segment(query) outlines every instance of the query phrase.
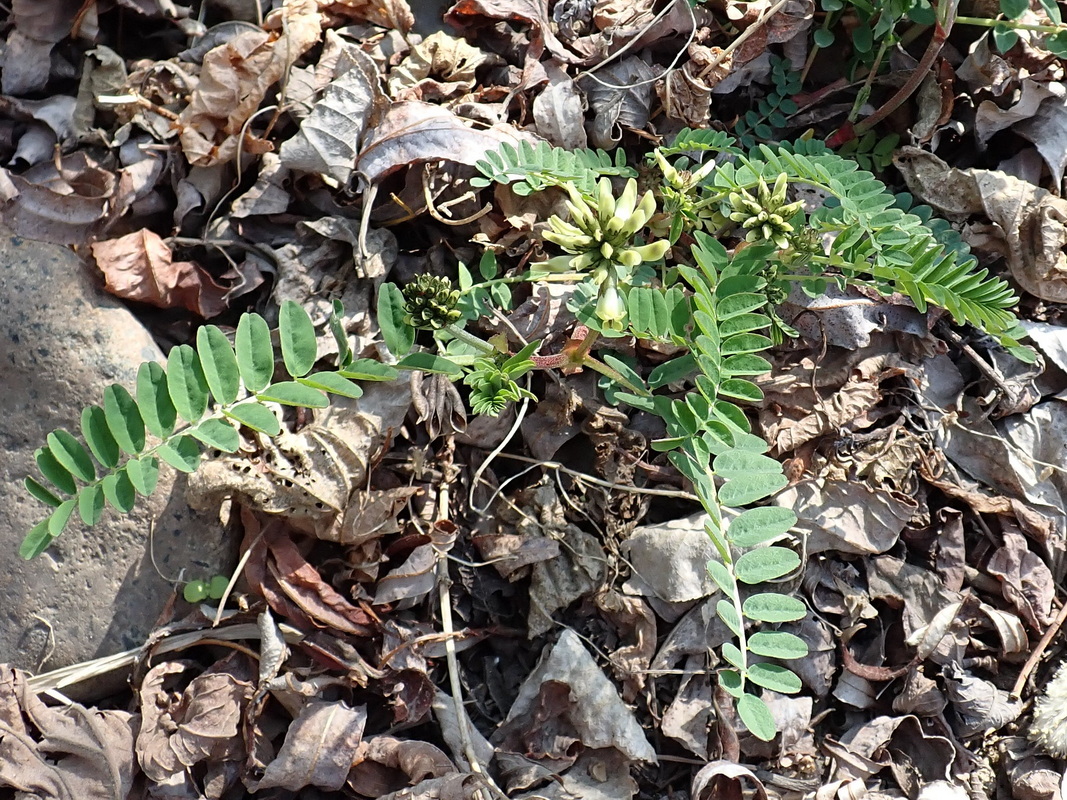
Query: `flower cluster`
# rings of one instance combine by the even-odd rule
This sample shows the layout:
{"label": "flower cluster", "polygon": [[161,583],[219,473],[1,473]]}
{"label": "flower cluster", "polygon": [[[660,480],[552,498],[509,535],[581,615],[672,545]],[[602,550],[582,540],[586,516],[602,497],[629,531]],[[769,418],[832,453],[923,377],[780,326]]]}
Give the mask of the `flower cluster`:
{"label": "flower cluster", "polygon": [[652,155],[663,176],[663,183],[659,190],[662,201],[662,212],[650,222],[650,229],[655,235],[665,237],[670,241],[677,241],[682,231],[703,228],[710,231],[720,227],[726,220],[718,210],[716,197],[705,197],[700,183],[716,168],[716,161],[710,160],[695,170],[680,169],[670,164],[658,148]]}
{"label": "flower cluster", "polygon": [[459,293],[448,278],[420,273],[413,281],[402,288],[408,324],[416,328],[438,330],[456,322],[462,315],[456,308],[459,298]]}
{"label": "flower cluster", "polygon": [[610,181],[603,177],[599,182],[595,198],[588,200],[569,187],[570,199],[567,204],[572,222],[567,222],[555,215],[548,220],[551,230],[544,233],[545,239],[558,245],[569,255],[560,256],[533,266],[535,270],[555,272],[591,270],[591,279],[600,287],[596,313],[609,329],[622,330],[626,314],[624,300],[618,289],[628,284],[634,269],[643,263],[659,261],[670,248],[669,242],[664,240],[643,244],[634,243],[634,236],[645,227],[656,211],[656,200],[651,191],[638,198],[636,180],[629,179],[619,199],[615,199]]}
{"label": "flower cluster", "polygon": [[1042,693],[1034,702],[1033,721],[1028,732],[1028,737],[1050,755],[1057,758],[1067,758],[1067,665],[1061,665]]}
{"label": "flower cluster", "polygon": [[785,250],[790,247],[790,235],[795,231],[789,221],[803,206],[802,202],[785,203],[788,184],[786,174],[780,174],[771,189],[763,178],[759,179],[756,197],[744,189],[730,193],[728,200],[731,211],[729,218],[735,222],[739,222],[748,233],[745,240],[752,242],[765,241],[773,242],[779,249]]}

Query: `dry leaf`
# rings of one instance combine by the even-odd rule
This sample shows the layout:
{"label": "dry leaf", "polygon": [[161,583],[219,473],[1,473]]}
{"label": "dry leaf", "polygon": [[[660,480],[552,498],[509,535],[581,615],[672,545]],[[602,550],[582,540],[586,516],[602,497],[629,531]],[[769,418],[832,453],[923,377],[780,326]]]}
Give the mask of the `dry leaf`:
{"label": "dry leaf", "polygon": [[298,58],[318,41],[320,36],[319,17],[314,0],[290,0],[280,12],[285,21],[285,31],[280,37],[261,31],[246,31],[212,50],[205,56],[197,86],[188,105],[179,116],[178,123],[183,151],[191,165],[209,166],[233,160],[242,146],[246,152],[259,148],[244,131],[245,124],[257,110],[270,87],[279,80]]}
{"label": "dry leaf", "polygon": [[282,788],[296,791],[308,786],[337,790],[344,786],[361,744],[367,717],[366,707],[351,708],[344,703],[312,700],[301,711],[289,728],[277,757],[269,764],[254,791],[270,788]]}
{"label": "dry leaf", "polygon": [[73,798],[80,800],[126,800],[132,790],[135,776],[134,741],[138,725],[138,718],[124,711],[91,709],[78,704],[49,708],[28,688],[25,674],[5,666],[0,671],[0,787],[15,790],[18,797]]}
{"label": "dry leaf", "polygon": [[171,249],[157,234],[146,228],[116,239],[94,242],[90,248],[98,267],[105,276],[106,290],[117,296],[163,308],[184,308],[207,318],[216,316],[227,308],[224,297],[228,289],[216,283],[210,274],[193,262],[173,262]]}
{"label": "dry leaf", "polygon": [[337,17],[343,20],[352,20],[366,22],[407,34],[414,24],[414,16],[406,0],[317,0],[319,9],[322,13]]}

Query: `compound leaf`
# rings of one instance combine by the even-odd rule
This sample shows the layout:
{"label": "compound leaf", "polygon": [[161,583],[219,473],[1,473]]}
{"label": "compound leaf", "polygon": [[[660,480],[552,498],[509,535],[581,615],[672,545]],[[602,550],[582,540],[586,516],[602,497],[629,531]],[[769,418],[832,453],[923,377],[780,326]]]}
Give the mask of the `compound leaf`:
{"label": "compound leaf", "polygon": [[207,410],[209,389],[205,375],[196,351],[190,345],[178,345],[170,351],[167,365],[169,393],[177,413],[185,420],[191,423],[199,421]]}
{"label": "compound leaf", "polygon": [[270,330],[265,320],[257,314],[245,313],[240,318],[235,337],[235,352],[241,377],[248,391],[255,392],[265,388],[273,378],[274,370],[274,352],[271,340]]}
{"label": "compound leaf", "polygon": [[787,533],[797,522],[796,514],[790,509],[776,506],[768,506],[745,510],[730,522],[727,533],[728,539],[735,545],[742,548],[750,548]]}
{"label": "compound leaf", "polygon": [[26,561],[35,558],[47,549],[53,538],[49,533],[48,526],[50,517],[36,524],[25,536],[19,548],[19,556]]}
{"label": "compound leaf", "polygon": [[272,384],[256,394],[258,399],[280,403],[286,405],[311,408],[326,408],[330,402],[325,393],[320,390],[296,381],[287,381]]}
{"label": "compound leaf", "polygon": [[177,414],[170,396],[166,372],[161,365],[155,362],[145,362],[139,367],[136,384],[136,401],[143,423],[154,436],[164,439],[173,433],[177,418]]}
{"label": "compound leaf", "polygon": [[415,329],[405,321],[407,313],[403,293],[395,283],[385,283],[380,286],[377,305],[378,321],[385,344],[391,353],[398,358],[407,355],[414,344],[415,336]]}
{"label": "compound leaf", "polygon": [[144,496],[152,495],[158,482],[159,470],[158,460],[154,457],[147,456],[145,457],[132,459],[124,466],[131,484],[138,493]]}
{"label": "compound leaf", "polygon": [[132,509],[136,501],[135,489],[125,469],[107,475],[102,479],[101,484],[107,502],[120,512],[127,513]]}
{"label": "compound leaf", "polygon": [[800,556],[792,550],[782,547],[770,546],[743,553],[735,562],[734,571],[737,580],[747,584],[755,584],[779,578],[791,572],[799,567],[801,562]]}
{"label": "compound leaf", "polygon": [[104,390],[104,409],[107,425],[120,448],[131,456],[139,454],[145,448],[145,425],[137,405],[130,393],[119,384],[112,384]]}
{"label": "compound leaf", "polygon": [[235,402],[240,388],[240,372],[236,356],[226,336],[217,326],[207,325],[198,329],[196,337],[196,346],[202,368],[210,391],[217,403],[225,405]]}
{"label": "compound leaf", "polygon": [[81,443],[67,431],[62,429],[57,429],[47,435],[46,440],[49,448],[57,461],[74,476],[86,482],[93,481],[97,476],[89,453]]}
{"label": "compound leaf", "polygon": [[239,404],[224,412],[226,416],[254,430],[269,436],[277,436],[281,431],[280,423],[273,411],[255,400]]}
{"label": "compound leaf", "polygon": [[295,378],[303,377],[312,369],[317,359],[317,343],[314,326],[310,317],[304,308],[292,300],[285,300],[281,305],[279,317],[279,336],[283,358],[283,362],[288,373]]}
{"label": "compound leaf", "polygon": [[53,513],[49,518],[47,522],[47,528],[50,538],[54,539],[60,535],[70,518],[74,510],[77,503],[77,498],[70,498],[62,503]]}
{"label": "compound leaf", "polygon": [[744,601],[742,609],[744,616],[755,621],[771,623],[786,622],[802,619],[806,614],[807,609],[803,602],[792,596],[770,592],[751,595]]}
{"label": "compound leaf", "polygon": [[82,433],[94,457],[104,466],[110,469],[117,466],[120,454],[120,449],[107,424],[106,417],[104,410],[98,406],[89,406],[82,410],[81,422]]}

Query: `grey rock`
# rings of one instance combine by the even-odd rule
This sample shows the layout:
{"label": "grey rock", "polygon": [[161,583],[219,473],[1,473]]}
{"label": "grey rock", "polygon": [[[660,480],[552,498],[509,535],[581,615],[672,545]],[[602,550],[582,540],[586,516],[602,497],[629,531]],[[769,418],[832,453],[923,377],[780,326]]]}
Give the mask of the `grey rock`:
{"label": "grey rock", "polygon": [[85,266],[69,248],[22,239],[0,228],[0,487],[0,661],[35,671],[52,669],[139,646],[154,626],[172,591],[171,580],[184,569],[186,579],[211,577],[233,563],[233,546],[215,519],[194,514],[184,500],[184,479],[167,468],[161,471],[159,488],[151,498],[140,498],[132,513],[121,515],[109,507],[98,525],[88,530],[75,515],[67,529],[42,556],[26,563],[16,553],[24,534],[48,513],[47,507],[30,497],[21,483],[35,468],[33,454],[51,430],[62,427],[79,436],[81,409],[88,404],[101,404],[103,388],[117,381],[132,391],[140,362],[163,357],[150,335],[122,305],[94,285]]}

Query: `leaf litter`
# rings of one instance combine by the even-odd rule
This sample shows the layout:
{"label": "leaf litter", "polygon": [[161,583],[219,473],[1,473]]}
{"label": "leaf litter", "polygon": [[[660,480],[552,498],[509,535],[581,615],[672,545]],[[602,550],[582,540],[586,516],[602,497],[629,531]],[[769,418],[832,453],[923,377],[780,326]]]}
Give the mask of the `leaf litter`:
{"label": "leaf litter", "polygon": [[[1033,698],[1060,659],[1067,557],[1065,266],[1067,211],[1058,191],[1066,163],[1064,64],[1027,31],[1004,53],[985,34],[961,38],[890,125],[909,144],[876,166],[882,178],[947,218],[986,266],[1005,270],[1024,292],[1024,324],[1046,361],[1043,374],[1002,362],[981,338],[964,339],[902,300],[833,289],[787,297],[781,311],[802,337],[779,348],[755,419],[792,480],[776,501],[796,508],[805,545],[805,570],[777,588],[801,598],[816,614],[779,627],[808,641],[800,696],[763,694],[781,732],[769,745],[749,735],[715,689],[713,648],[729,638],[705,564],[714,554],[681,478],[648,443],[664,434],[644,415],[615,409],[589,375],[561,375],[543,385],[537,409],[492,420],[467,415],[462,393],[440,375],[375,384],[361,399],[289,417],[282,437],[245,439],[240,453],[215,455],[190,481],[189,502],[222,515],[241,535],[242,568],[226,607],[190,606],[176,596],[151,643],[127,657],[129,691],[80,692],[85,704],[29,687],[62,683],[6,669],[0,678],[0,786],[28,797],[124,797],[579,798],[1056,798],[1064,770],[1025,739]],[[402,0],[286,0],[256,13],[255,3],[124,0],[115,4],[14,1],[0,63],[0,218],[14,233],[79,247],[108,291],[129,301],[165,340],[185,340],[204,318],[226,327],[255,303],[296,299],[323,329],[336,298],[349,310],[342,324],[357,358],[385,358],[373,301],[379,284],[479,261],[471,243],[492,244],[500,261],[529,258],[524,234],[560,206],[552,192],[524,199],[501,186],[490,204],[469,183],[476,162],[506,141],[635,149],[686,126],[731,129],[748,112],[783,139],[843,118],[841,61],[856,54],[840,39],[816,54],[807,38],[841,3],[719,1],[703,4],[460,0],[425,38],[411,31],[427,12]],[[569,288],[547,284],[491,324],[560,349],[575,335]],[[805,75],[803,90],[769,114],[770,46]],[[621,356],[660,363],[672,354],[618,340]],[[1036,2],[1024,19],[1048,22]]]}

